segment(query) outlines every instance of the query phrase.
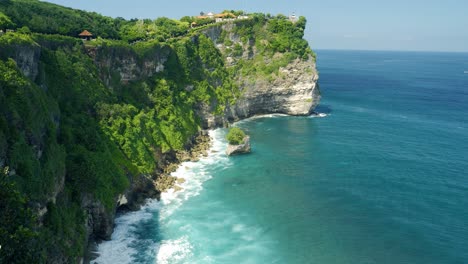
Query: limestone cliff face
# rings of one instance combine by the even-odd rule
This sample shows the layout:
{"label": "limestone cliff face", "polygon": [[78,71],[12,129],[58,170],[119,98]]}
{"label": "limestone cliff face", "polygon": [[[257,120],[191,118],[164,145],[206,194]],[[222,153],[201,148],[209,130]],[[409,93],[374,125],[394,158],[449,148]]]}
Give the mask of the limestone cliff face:
{"label": "limestone cliff face", "polygon": [[317,105],[320,99],[320,94],[317,82],[318,78],[315,68],[315,64],[311,59],[307,61],[297,59],[286,67],[280,69],[280,77],[270,82],[266,80],[258,80],[251,83],[242,83],[243,94],[236,104],[228,109],[228,117],[239,119],[252,116],[257,114],[280,113],[291,115],[309,115]]}
{"label": "limestone cliff face", "polygon": [[41,55],[41,47],[34,45],[16,45],[12,47],[11,58],[16,62],[18,66],[25,76],[34,81],[39,73],[39,59]]}
{"label": "limestone cliff face", "polygon": [[104,47],[98,47],[96,48],[88,48],[87,50],[89,55],[94,59],[95,63],[98,67],[101,79],[108,87],[113,88],[117,85],[124,84],[133,81],[145,79],[165,70],[165,64],[171,51],[166,47],[155,48],[143,56],[138,55],[135,51],[126,48]]}
{"label": "limestone cliff face", "polygon": [[[314,58],[310,57],[308,60],[296,59],[284,67],[280,68],[278,73],[272,78],[253,78],[250,76],[237,75],[237,82],[242,92],[241,96],[234,105],[227,105],[223,115],[214,115],[212,112],[213,106],[201,105],[198,110],[203,122],[204,128],[211,128],[225,125],[230,122],[250,117],[256,115],[278,113],[292,115],[308,115],[312,113],[320,100],[320,91],[318,83],[319,76],[316,67]],[[204,32],[214,43],[218,42],[224,30],[227,37],[233,43],[229,47],[219,42],[217,46],[221,53],[225,55],[225,60],[226,68],[236,64],[239,59],[250,60],[257,54],[257,50],[252,39],[244,43],[241,40],[242,37],[232,32],[236,24],[227,24],[222,26],[209,28]],[[226,51],[235,45],[241,45],[243,49],[243,54],[238,58],[229,55]],[[272,61],[276,59],[276,55],[268,59]],[[282,54],[277,54],[279,58]]]}

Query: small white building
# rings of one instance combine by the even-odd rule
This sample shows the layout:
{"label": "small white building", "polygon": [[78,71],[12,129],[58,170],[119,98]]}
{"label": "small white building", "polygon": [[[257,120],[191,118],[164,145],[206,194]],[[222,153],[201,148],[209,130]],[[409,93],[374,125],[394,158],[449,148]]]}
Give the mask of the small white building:
{"label": "small white building", "polygon": [[294,12],[289,18],[289,19],[292,23],[296,23],[298,20],[297,16],[296,16]]}
{"label": "small white building", "polygon": [[207,15],[208,18],[213,19],[215,15],[213,14],[215,13],[209,12]]}

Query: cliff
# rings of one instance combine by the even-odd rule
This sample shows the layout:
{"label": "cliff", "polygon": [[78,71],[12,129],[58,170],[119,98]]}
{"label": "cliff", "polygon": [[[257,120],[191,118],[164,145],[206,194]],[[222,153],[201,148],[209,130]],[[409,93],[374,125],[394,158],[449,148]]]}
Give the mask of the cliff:
{"label": "cliff", "polygon": [[[31,0],[18,0],[0,8],[19,26],[30,26],[34,32],[25,29],[0,35],[0,184],[6,187],[1,190],[13,196],[0,201],[0,205],[19,217],[0,216],[0,220],[5,224],[0,229],[0,262],[75,263],[82,261],[88,243],[96,240],[109,239],[113,229],[115,212],[120,209],[135,210],[148,198],[155,198],[176,179],[167,178],[176,163],[193,158],[204,152],[204,148],[196,147],[192,155],[185,150],[202,145],[206,146],[206,136],[201,129],[225,125],[230,122],[258,114],[281,113],[296,115],[310,115],[319,100],[318,76],[315,66],[315,56],[303,38],[305,18],[293,23],[286,18],[254,14],[249,19],[210,25],[188,31],[186,22],[162,20],[165,24],[157,24],[165,35],[163,40],[157,38],[133,40],[123,38],[119,40],[99,39],[88,43],[68,36],[46,34],[58,29],[25,23],[18,12],[37,12],[39,7],[48,9],[49,4]],[[96,30],[113,36],[137,25],[135,21],[120,22],[122,26],[109,29],[103,28],[110,23],[97,23]],[[95,15],[95,21],[115,21],[110,18]],[[74,14],[75,10],[64,9],[61,15]],[[63,28],[73,28],[74,24],[64,21]]]}
{"label": "cliff", "polygon": [[[305,52],[301,58],[291,58],[291,52],[280,52],[271,47],[270,36],[275,34],[270,32],[266,23],[254,32],[250,32],[250,38],[246,39],[241,35],[245,27],[255,27],[250,23],[230,23],[206,29],[203,33],[214,42],[224,58],[227,68],[234,72],[233,77],[241,92],[235,103],[227,105],[222,115],[213,114],[213,106],[205,105],[200,105],[198,110],[202,120],[203,127],[208,128],[225,125],[230,122],[236,121],[256,115],[278,113],[292,115],[310,115],[320,101],[320,91],[318,85],[318,75],[316,67],[314,54]],[[260,20],[255,23],[262,24]]]}

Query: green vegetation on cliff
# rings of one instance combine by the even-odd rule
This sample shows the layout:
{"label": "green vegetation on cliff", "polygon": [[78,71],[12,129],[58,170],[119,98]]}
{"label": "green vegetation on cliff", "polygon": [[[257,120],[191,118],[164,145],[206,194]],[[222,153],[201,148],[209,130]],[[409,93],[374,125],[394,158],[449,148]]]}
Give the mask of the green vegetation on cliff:
{"label": "green vegetation on cliff", "polygon": [[[250,19],[236,21],[232,33],[240,37],[241,42],[233,42],[223,29],[216,44],[206,31],[224,24],[209,25],[195,30],[189,29],[189,21],[179,21],[163,18],[152,20],[133,20],[115,19],[34,0],[0,1],[0,29],[14,31],[0,35],[0,170],[0,246],[0,262],[13,263],[77,262],[84,253],[89,233],[98,231],[85,226],[92,213],[90,208],[99,207],[110,213],[115,212],[117,198],[141,175],[151,177],[160,173],[163,156],[185,148],[190,139],[201,129],[201,120],[198,112],[203,105],[213,114],[219,116],[242,95],[238,79],[239,75],[254,78],[276,73],[279,68],[298,58],[307,59],[313,54],[302,36],[305,24],[303,17],[296,24],[281,16],[272,17],[254,13]],[[84,42],[74,37],[84,29],[88,29],[98,37],[96,41]],[[238,64],[227,67],[227,56],[234,56]],[[215,46],[218,42],[232,48],[221,51]]]}
{"label": "green vegetation on cliff", "polygon": [[[315,60],[315,55],[310,48],[307,41],[303,39],[306,22],[305,17],[300,17],[297,22],[293,23],[286,17],[281,15],[274,17],[267,16],[263,14],[254,14],[252,19],[239,21],[233,31],[236,35],[240,36],[241,43],[231,44],[227,51],[227,55],[233,57],[236,62],[232,69],[238,76],[248,76],[253,81],[260,79],[271,80],[279,75],[278,70],[282,67],[284,67],[296,59],[308,60],[310,58]],[[217,41],[229,42],[228,38]]]}
{"label": "green vegetation on cliff", "polygon": [[34,230],[36,225],[36,217],[27,204],[25,196],[18,191],[14,183],[8,181],[7,176],[10,170],[6,168],[0,171],[0,210],[1,208],[0,220],[1,224],[0,229],[0,239],[1,243],[0,263],[33,263],[37,260],[43,259],[43,252],[40,246],[39,234]]}
{"label": "green vegetation on cliff", "polygon": [[231,128],[226,136],[226,138],[231,145],[239,145],[244,142],[243,141],[245,137],[246,136],[244,131],[237,127],[232,127],[234,128]]}

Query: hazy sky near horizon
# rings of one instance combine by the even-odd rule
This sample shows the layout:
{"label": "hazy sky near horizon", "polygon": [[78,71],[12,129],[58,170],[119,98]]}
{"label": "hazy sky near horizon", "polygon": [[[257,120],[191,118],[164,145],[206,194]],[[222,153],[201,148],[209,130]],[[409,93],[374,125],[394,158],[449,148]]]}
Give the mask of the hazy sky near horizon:
{"label": "hazy sky near horizon", "polygon": [[468,52],[468,1],[462,0],[393,0],[389,1],[375,0],[308,0],[190,0],[173,0],[169,1],[151,0],[46,0],[49,2],[80,9],[97,12],[108,16],[129,18],[155,18],[163,16],[178,19],[185,15],[196,16],[202,11],[209,12],[219,12],[226,9],[243,10],[250,12],[258,12],[276,14],[281,13],[287,15],[294,12],[298,15],[305,16],[308,21],[306,33],[306,38],[314,49],[320,49],[396,50],[437,51],[463,51]]}

